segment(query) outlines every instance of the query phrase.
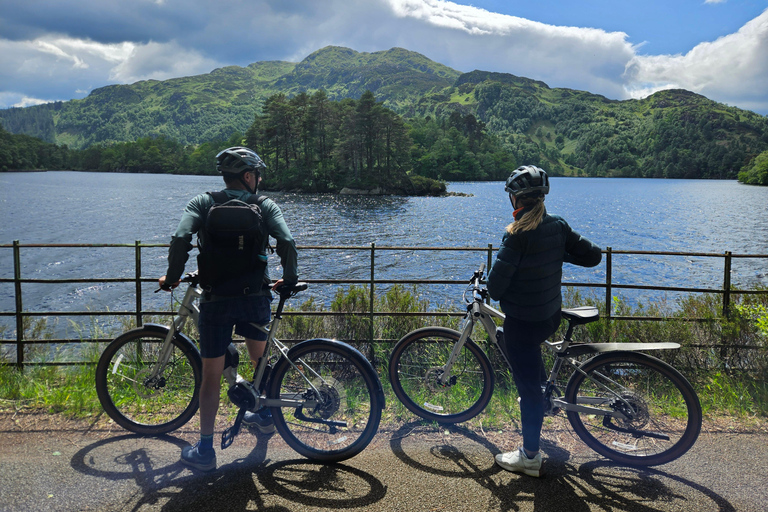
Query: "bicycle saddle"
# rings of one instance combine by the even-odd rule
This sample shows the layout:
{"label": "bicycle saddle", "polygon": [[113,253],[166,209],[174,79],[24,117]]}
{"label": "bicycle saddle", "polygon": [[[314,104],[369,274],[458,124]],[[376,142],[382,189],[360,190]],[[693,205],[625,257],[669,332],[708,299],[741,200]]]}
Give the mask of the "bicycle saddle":
{"label": "bicycle saddle", "polygon": [[581,325],[595,321],[599,319],[599,312],[597,308],[592,306],[582,306],[577,308],[563,309],[561,311],[562,316],[574,325]]}

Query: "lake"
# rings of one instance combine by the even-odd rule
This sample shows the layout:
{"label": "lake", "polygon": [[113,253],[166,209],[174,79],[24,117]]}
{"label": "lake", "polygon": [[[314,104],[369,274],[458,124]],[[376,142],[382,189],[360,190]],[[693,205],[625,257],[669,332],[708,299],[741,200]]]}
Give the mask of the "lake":
{"label": "lake", "polygon": [[[576,178],[554,178],[546,203],[549,212],[563,216],[574,229],[603,248],[626,250],[756,254],[768,254],[768,188],[742,185],[732,181]],[[219,177],[61,172],[0,173],[0,245],[18,240],[23,244],[169,242],[186,202],[197,193],[223,188]],[[313,195],[290,193],[266,193],[280,205],[299,246],[351,246],[454,247],[497,247],[513,212],[501,182],[461,182],[449,184],[448,190],[471,195],[438,198]],[[21,252],[23,278],[133,277],[133,248],[25,248]],[[720,287],[724,278],[722,258],[615,255],[613,275],[614,283],[671,286]],[[31,311],[116,310],[133,308],[133,285],[120,283],[92,284],[24,284],[23,291],[24,308]],[[382,251],[376,253],[376,277],[382,279],[467,279],[486,256],[470,251]],[[299,253],[299,276],[306,279],[370,278],[369,250],[306,251]],[[738,286],[768,285],[768,260],[733,260],[732,282]],[[165,273],[167,248],[142,250],[142,276],[157,277]],[[605,264],[589,270],[566,264],[563,280],[573,282],[605,282]],[[426,286],[422,293],[434,303],[449,303],[459,299],[461,287]],[[168,308],[169,294],[151,294],[151,285],[144,285],[144,309]],[[14,311],[13,284],[0,282],[0,311]],[[0,248],[0,277],[13,278],[12,251]],[[335,287],[316,285],[306,294],[327,303]],[[658,294],[626,292],[632,301],[657,300]],[[273,277],[281,274],[273,257]],[[12,330],[13,318],[0,318]],[[187,269],[195,268],[193,255]]]}

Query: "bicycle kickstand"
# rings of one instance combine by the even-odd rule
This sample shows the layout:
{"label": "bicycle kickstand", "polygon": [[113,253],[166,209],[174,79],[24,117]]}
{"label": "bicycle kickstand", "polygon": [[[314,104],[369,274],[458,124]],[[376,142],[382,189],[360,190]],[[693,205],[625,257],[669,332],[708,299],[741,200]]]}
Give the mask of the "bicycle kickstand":
{"label": "bicycle kickstand", "polygon": [[230,427],[225,430],[222,435],[221,445],[221,449],[225,449],[231,445],[234,439],[238,434],[240,430],[242,422],[246,410],[243,406],[239,411],[234,424]]}

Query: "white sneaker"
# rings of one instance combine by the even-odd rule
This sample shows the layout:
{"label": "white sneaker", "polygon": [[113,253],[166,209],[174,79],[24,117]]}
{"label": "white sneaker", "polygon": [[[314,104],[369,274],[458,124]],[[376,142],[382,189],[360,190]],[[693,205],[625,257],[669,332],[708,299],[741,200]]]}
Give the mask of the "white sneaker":
{"label": "white sneaker", "polygon": [[542,464],[542,458],[540,453],[537,453],[535,457],[530,459],[525,455],[522,447],[517,450],[510,452],[495,455],[496,463],[501,467],[506,470],[514,472],[521,472],[527,475],[535,477],[539,477]]}

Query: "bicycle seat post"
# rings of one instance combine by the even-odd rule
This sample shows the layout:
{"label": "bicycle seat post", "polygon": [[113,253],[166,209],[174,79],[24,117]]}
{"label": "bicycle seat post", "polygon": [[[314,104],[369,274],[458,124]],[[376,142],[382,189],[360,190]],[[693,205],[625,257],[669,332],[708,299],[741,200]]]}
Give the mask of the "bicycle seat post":
{"label": "bicycle seat post", "polygon": [[564,339],[564,341],[568,342],[572,342],[572,335],[575,325],[572,319],[568,319],[568,326]]}

